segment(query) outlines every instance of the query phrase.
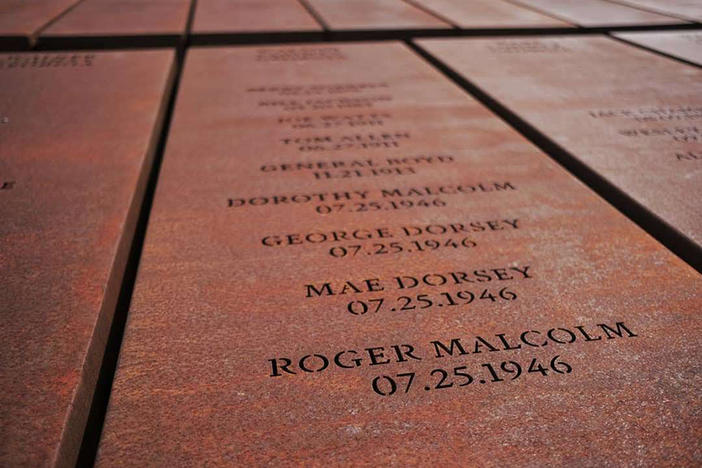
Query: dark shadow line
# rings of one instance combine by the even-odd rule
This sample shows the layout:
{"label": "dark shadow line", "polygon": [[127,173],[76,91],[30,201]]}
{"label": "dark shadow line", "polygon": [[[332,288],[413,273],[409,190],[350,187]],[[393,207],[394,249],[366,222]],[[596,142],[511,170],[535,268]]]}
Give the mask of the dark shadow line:
{"label": "dark shadow line", "polygon": [[299,4],[308,12],[323,29],[323,30],[327,31],[331,29],[328,24],[324,19],[319,12],[318,12],[311,6],[307,0],[298,0]]}
{"label": "dark shadow line", "polygon": [[647,25],[585,28],[581,27],[560,27],[486,28],[462,29],[458,28],[416,29],[380,30],[328,30],[324,34],[317,32],[231,33],[196,34],[191,36],[191,44],[196,45],[260,44],[279,44],[302,42],[340,42],[357,41],[396,40],[407,41],[413,39],[436,37],[475,37],[553,35],[575,35],[604,34],[612,32],[691,30],[699,30],[701,26],[694,24],[672,24],[670,25]]}
{"label": "dark shadow line", "polygon": [[31,42],[29,37],[16,35],[17,36],[6,36],[0,37],[0,51],[5,52],[19,52],[28,51],[31,47]]}
{"label": "dark shadow line", "polygon": [[29,39],[31,46],[34,47],[38,41],[42,32],[52,25],[65,16],[71,11],[76,8],[80,4],[86,0],[78,0],[64,10],[41,26],[33,33]]}
{"label": "dark shadow line", "polygon": [[178,60],[181,65],[184,64],[185,56],[188,47],[190,47],[192,38],[192,30],[196,13],[197,11],[198,0],[191,0],[190,8],[188,14],[184,31],[179,43],[177,51],[178,56]]}
{"label": "dark shadow line", "polygon": [[421,11],[443,22],[452,26],[453,28],[460,29],[460,26],[449,18],[425,6],[415,2],[414,0],[401,0],[405,3],[416,9]]}
{"label": "dark shadow line", "polygon": [[276,32],[264,34],[256,33],[234,35],[215,33],[208,33],[192,35],[190,38],[190,44],[195,46],[220,45],[243,45],[247,44],[254,45],[298,43],[305,42],[325,42],[326,36],[325,31],[312,31],[308,32]]}
{"label": "dark shadow line", "polygon": [[540,9],[532,5],[524,4],[518,1],[512,0],[502,0],[505,2],[519,8],[524,9],[555,20],[563,22],[563,23],[572,25],[576,27],[581,27],[572,21],[557,14]]}
{"label": "dark shadow line", "polygon": [[604,0],[610,3],[621,5],[629,8],[664,17],[676,19],[681,21],[690,22],[695,22],[693,19],[687,18],[675,13],[670,13],[661,11],[657,11],[651,8],[617,0]]}
{"label": "dark shadow line", "polygon": [[130,35],[108,36],[41,36],[36,45],[36,50],[45,51],[74,50],[105,50],[128,49],[162,48],[167,47],[178,47],[183,40],[183,34],[166,34],[160,35],[156,34],[154,35],[142,35],[136,36]]}
{"label": "dark shadow line", "polygon": [[94,466],[108,406],[129,310],[135,284],[149,218],[169,130],[182,73],[185,49],[180,52],[176,52],[171,81],[170,92],[166,105],[150,171],[121,287],[120,292],[101,367],[76,465],[78,467],[89,467]]}
{"label": "dark shadow line", "polygon": [[180,55],[186,47],[195,11],[196,0],[192,0],[189,7],[184,27],[181,32],[147,34],[89,35],[42,35],[38,37],[35,47],[36,50],[47,51],[70,50],[105,50],[159,48],[175,47]]}
{"label": "dark shadow line", "polygon": [[685,64],[693,66],[698,68],[702,68],[702,65],[677,56],[672,55],[661,50],[655,49],[642,44],[630,41],[626,39],[615,36],[611,33],[608,33],[608,36],[612,39],[633,47],[643,50],[647,52],[656,54],[666,58],[675,60]]}
{"label": "dark shadow line", "polygon": [[414,43],[407,42],[408,46],[424,59],[510,125],[601,197],[655,238],[671,251],[702,274],[702,248],[652,213],[627,194],[594,171],[567,151],[500,103],[477,86]]}
{"label": "dark shadow line", "polygon": [[[42,50],[102,50],[177,47],[184,48],[190,45],[223,45],[236,44],[269,45],[305,42],[333,42],[391,40],[410,41],[408,40],[435,37],[475,37],[553,35],[573,35],[606,34],[618,32],[653,31],[676,31],[701,30],[702,26],[694,23],[684,23],[661,25],[611,26],[603,27],[560,27],[474,28],[470,29],[446,28],[380,30],[343,30],[229,33],[225,32],[197,34],[190,32],[197,2],[193,1],[185,34],[124,35],[120,36],[40,36],[35,49]],[[20,51],[27,49],[23,39],[16,37],[0,37],[0,48]]]}

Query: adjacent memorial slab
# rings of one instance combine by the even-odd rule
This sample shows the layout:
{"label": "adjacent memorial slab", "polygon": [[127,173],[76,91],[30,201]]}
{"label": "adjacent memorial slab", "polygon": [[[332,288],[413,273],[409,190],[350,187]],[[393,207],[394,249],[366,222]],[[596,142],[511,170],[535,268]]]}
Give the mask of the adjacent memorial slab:
{"label": "adjacent memorial slab", "polygon": [[650,12],[605,0],[511,0],[516,4],[527,6],[534,8],[581,26],[590,27],[608,27],[674,24],[684,22],[679,19]]}
{"label": "adjacent memorial slab", "polygon": [[380,43],[193,49],[189,50],[143,252],[98,457],[97,466],[286,465],[455,465],[487,460],[496,465],[593,464],[695,464],[700,386],[693,383],[699,365],[702,299],[699,275],[402,44]]}
{"label": "adjacent memorial slab", "polygon": [[621,3],[628,4],[641,8],[694,21],[702,21],[702,3],[698,0],[616,0]]}
{"label": "adjacent memorial slab", "polygon": [[524,28],[531,28],[558,27],[562,28],[573,27],[570,24],[527,8],[523,8],[514,4],[499,0],[411,0],[418,4],[453,23],[459,27],[467,29]]}
{"label": "adjacent memorial slab", "polygon": [[605,37],[556,37],[552,38],[523,38],[494,40],[418,41],[421,46],[562,148],[583,165],[583,170],[606,182],[614,190],[622,193],[651,214],[650,222],[670,232],[679,248],[687,252],[688,260],[700,264],[702,239],[702,151],[699,122],[702,117],[702,70]]}
{"label": "adjacent memorial slab", "polygon": [[0,179],[0,356],[0,466],[74,466],[110,327],[158,134],[165,96],[169,83],[173,52],[172,51],[114,52],[0,54]]}
{"label": "adjacent memorial slab", "polygon": [[655,32],[617,33],[613,35],[619,38],[681,59],[695,64],[702,65],[702,32],[690,31],[692,32]]}
{"label": "adjacent memorial slab", "polygon": [[209,0],[196,3],[195,16],[192,33],[198,43],[202,39],[247,34],[304,34],[320,33],[323,29],[312,16],[298,0]]}
{"label": "adjacent memorial slab", "polygon": [[385,0],[307,0],[308,4],[318,13],[328,28],[334,31],[365,30],[414,30],[447,29],[452,26],[429,14],[403,1]]}
{"label": "adjacent memorial slab", "polygon": [[33,44],[40,29],[77,2],[79,0],[3,0],[0,4],[0,48],[28,48]]}
{"label": "adjacent memorial slab", "polygon": [[175,45],[185,35],[191,0],[85,0],[41,33],[40,41],[47,46],[64,47],[87,44],[99,46],[107,44],[144,46],[149,45]]}

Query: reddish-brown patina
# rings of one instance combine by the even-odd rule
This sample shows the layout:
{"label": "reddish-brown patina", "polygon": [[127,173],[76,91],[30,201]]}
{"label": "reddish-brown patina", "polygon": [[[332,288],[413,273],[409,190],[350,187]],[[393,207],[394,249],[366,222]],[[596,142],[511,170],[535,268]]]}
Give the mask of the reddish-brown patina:
{"label": "reddish-brown patina", "polygon": [[254,33],[317,31],[321,32],[322,28],[298,0],[212,0],[210,1],[197,3],[193,26],[193,34]]}
{"label": "reddish-brown patina", "polygon": [[701,151],[699,122],[702,103],[702,70],[605,37],[572,37],[524,38],[498,40],[418,41],[422,46],[570,153],[573,157],[645,208],[692,244],[702,245],[702,206],[698,201],[702,195]]}
{"label": "reddish-brown patina", "polygon": [[444,29],[451,28],[451,26],[432,15],[403,1],[353,0],[305,0],[315,10],[332,30],[367,30],[420,29]]}
{"label": "reddish-brown patina", "polygon": [[91,52],[0,54],[0,244],[0,466],[74,466],[115,307],[156,142],[173,59],[172,51],[126,52]]}
{"label": "reddish-brown patina", "polygon": [[641,46],[698,64],[702,66],[702,33],[693,31],[692,32],[676,31],[659,31],[655,32],[615,33],[614,36]]}
{"label": "reddish-brown patina", "polygon": [[538,12],[529,8],[523,8],[511,3],[500,0],[473,0],[468,2],[461,0],[412,0],[412,2],[444,18],[462,28],[524,28],[547,27],[573,27],[570,24],[550,16]]}
{"label": "reddish-brown patina", "polygon": [[160,466],[298,464],[408,465],[554,465],[695,464],[700,433],[698,373],[701,295],[699,275],[405,47],[399,43],[193,49],[189,51],[143,253],[98,457],[98,465]]}
{"label": "reddish-brown patina", "polygon": [[655,25],[683,23],[680,19],[624,5],[618,2],[613,2],[605,0],[590,0],[586,1],[574,0],[513,0],[516,4],[535,9],[581,26],[591,27],[618,26]]}
{"label": "reddish-brown patina", "polygon": [[191,0],[134,1],[126,2],[119,0],[85,0],[55,22],[42,32],[41,37],[49,41],[56,38],[117,37],[169,36],[176,38],[185,35]]}

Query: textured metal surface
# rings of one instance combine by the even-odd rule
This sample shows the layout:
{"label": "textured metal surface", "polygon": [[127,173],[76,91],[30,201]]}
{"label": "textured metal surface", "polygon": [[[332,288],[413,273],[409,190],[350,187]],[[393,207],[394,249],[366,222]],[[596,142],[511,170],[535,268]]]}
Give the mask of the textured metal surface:
{"label": "textured metal surface", "polygon": [[679,19],[650,12],[605,0],[511,0],[516,4],[530,7],[558,17],[575,24],[588,27],[654,25],[682,23]]}
{"label": "textured metal surface", "polygon": [[[699,275],[573,178],[505,124],[399,43],[367,43],[278,47],[198,48],[189,50],[143,252],[98,457],[97,466],[310,465],[576,465],[699,464],[699,366],[702,298]],[[575,342],[505,350],[499,334],[514,347],[523,332],[534,341],[550,332],[561,342],[570,340],[568,333],[559,327],[578,333]],[[467,354],[436,358],[432,340],[447,344],[459,337]],[[382,397],[371,388],[378,375],[397,379],[396,393]],[[349,313],[348,303],[384,299],[379,312]],[[569,374],[550,371],[549,364],[556,355],[573,368]],[[614,327],[621,321],[631,332],[608,338],[600,323]],[[547,375],[526,371],[535,357],[549,368]],[[445,293],[456,296],[458,291],[465,291],[462,306],[452,306]],[[294,374],[272,369],[289,358]],[[437,389],[443,368],[453,386]],[[381,394],[392,392],[388,379],[377,380]],[[517,362],[524,372],[514,381],[502,367],[515,371]],[[491,364],[505,380],[493,381],[485,364]],[[407,375],[416,373],[412,388],[405,394]],[[456,375],[466,366],[474,381]],[[492,351],[475,336],[491,341]]]}
{"label": "textured metal surface", "polygon": [[41,33],[43,36],[57,37],[72,36],[150,36],[159,35],[182,36],[185,32],[191,0],[85,0]]}
{"label": "textured metal surface", "polygon": [[429,14],[402,1],[384,0],[307,0],[308,4],[318,13],[329,27],[333,30],[413,29],[440,29],[451,28],[449,25]]}
{"label": "textured metal surface", "polygon": [[3,0],[0,4],[0,40],[14,38],[25,41],[28,46],[29,44],[41,27],[45,26],[49,22],[78,1],[79,0]]}
{"label": "textured metal surface", "polygon": [[289,32],[306,31],[321,31],[321,27],[298,0],[209,0],[204,2],[197,2],[193,30],[193,34],[212,33],[271,32],[285,31]]}
{"label": "textured metal surface", "polygon": [[639,45],[691,62],[702,65],[702,32],[648,32],[626,33],[615,33],[614,36]]}
{"label": "textured metal surface", "polygon": [[570,24],[526,8],[500,0],[413,0],[413,2],[451,21],[462,28],[501,28],[570,27]]}
{"label": "textured metal surface", "polygon": [[702,110],[702,70],[604,37],[507,38],[498,42],[486,40],[418,41],[419,44],[551,139],[595,172],[626,193],[664,222],[698,245],[702,245],[702,165],[699,121]]}
{"label": "textured metal surface", "polygon": [[644,8],[653,11],[699,22],[702,18],[702,3],[698,0],[618,0],[622,3],[631,5],[640,8]]}
{"label": "textured metal surface", "polygon": [[155,141],[160,110],[173,57],[169,50],[132,53],[112,52],[0,54],[0,280],[0,466],[73,466],[77,455],[120,285]]}

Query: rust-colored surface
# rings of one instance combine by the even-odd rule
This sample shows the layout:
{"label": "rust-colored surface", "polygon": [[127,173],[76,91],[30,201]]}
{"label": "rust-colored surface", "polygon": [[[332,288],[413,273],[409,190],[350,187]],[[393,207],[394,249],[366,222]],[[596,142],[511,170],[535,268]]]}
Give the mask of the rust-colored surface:
{"label": "rust-colored surface", "polygon": [[404,29],[441,29],[450,28],[451,26],[430,14],[402,1],[386,0],[307,0],[308,4],[320,15],[328,27],[333,30],[370,30],[377,29],[381,30]]}
{"label": "rust-colored surface", "polygon": [[662,32],[615,33],[614,36],[627,41],[691,62],[702,65],[702,32],[690,31],[691,32],[679,31],[666,31]]}
{"label": "rust-colored surface", "polygon": [[654,13],[606,0],[511,0],[516,4],[527,6],[581,26],[592,27],[674,24],[684,22],[679,19]]}
{"label": "rust-colored surface", "polygon": [[417,41],[422,46],[562,147],[589,168],[626,193],[664,222],[697,245],[702,245],[702,159],[699,124],[702,107],[702,70],[605,37],[555,37],[551,38],[521,38],[497,40]]}
{"label": "rust-colored surface", "polygon": [[321,31],[321,27],[298,0],[209,0],[205,2],[197,2],[193,30],[194,34],[220,33],[265,32],[280,32]]}
{"label": "rust-colored surface", "polygon": [[572,25],[554,18],[520,6],[500,0],[412,0],[417,4],[463,28],[524,28],[547,27],[571,27]]}
{"label": "rust-colored surface", "polygon": [[0,4],[0,40],[15,38],[26,41],[28,45],[40,28],[46,25],[50,21],[66,10],[79,0],[3,0]]}
{"label": "rust-colored surface", "polygon": [[103,52],[0,54],[0,266],[0,466],[74,466],[119,290],[155,142],[157,126],[173,55],[170,51]]}
{"label": "rust-colored surface", "polygon": [[191,0],[85,0],[41,33],[42,36],[55,37],[86,36],[145,36],[162,35],[179,36],[185,33],[187,21]]}
{"label": "rust-colored surface", "polygon": [[[698,275],[400,43],[382,43],[194,49],[189,50],[146,239],[97,462],[98,466],[289,465],[573,465],[700,464],[699,367],[702,298]],[[380,396],[371,383],[381,375],[397,380],[394,395]],[[453,356],[435,357],[432,340],[448,344],[460,338],[465,356],[454,343]],[[392,393],[389,379],[377,379],[379,393]],[[598,326],[619,324],[619,337]],[[408,393],[406,387],[409,372],[416,374]],[[364,315],[361,302],[372,308]]]}
{"label": "rust-colored surface", "polygon": [[663,1],[657,0],[617,0],[622,3],[629,4],[635,7],[648,9],[648,10],[699,22],[702,18],[702,3],[697,0],[667,0]]}

